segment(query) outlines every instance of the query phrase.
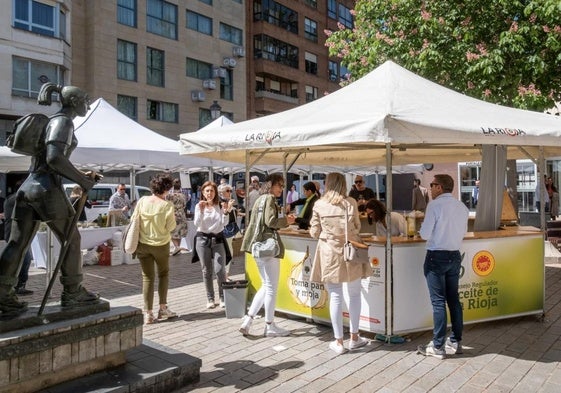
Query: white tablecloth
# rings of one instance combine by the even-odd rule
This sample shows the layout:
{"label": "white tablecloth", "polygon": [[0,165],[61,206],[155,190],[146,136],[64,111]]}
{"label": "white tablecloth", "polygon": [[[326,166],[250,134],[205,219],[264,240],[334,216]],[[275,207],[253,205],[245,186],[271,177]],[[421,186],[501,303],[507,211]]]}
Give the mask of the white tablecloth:
{"label": "white tablecloth", "polygon": [[[124,228],[125,227],[119,227],[93,228],[80,228],[79,230],[81,237],[81,249],[90,249],[101,244],[112,237],[114,233]],[[37,232],[37,233],[32,242],[31,247],[35,267],[42,268],[46,268],[48,246],[47,245],[47,232]],[[53,246],[52,251],[52,256],[53,264],[55,264],[60,252],[60,244],[53,234],[52,239]]]}

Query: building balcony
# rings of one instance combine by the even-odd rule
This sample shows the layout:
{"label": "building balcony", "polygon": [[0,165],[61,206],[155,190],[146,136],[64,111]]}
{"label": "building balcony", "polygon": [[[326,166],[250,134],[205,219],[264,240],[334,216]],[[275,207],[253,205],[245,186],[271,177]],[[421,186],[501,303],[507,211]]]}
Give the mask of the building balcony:
{"label": "building balcony", "polygon": [[279,101],[280,101],[291,104],[298,105],[298,99],[299,98],[286,95],[283,94],[278,92],[267,90],[259,90],[255,92],[255,98],[264,98],[273,99]]}
{"label": "building balcony", "polygon": [[276,113],[295,108],[299,105],[299,99],[276,92],[264,90],[257,90],[255,94],[254,104],[255,112],[260,115],[266,115]]}

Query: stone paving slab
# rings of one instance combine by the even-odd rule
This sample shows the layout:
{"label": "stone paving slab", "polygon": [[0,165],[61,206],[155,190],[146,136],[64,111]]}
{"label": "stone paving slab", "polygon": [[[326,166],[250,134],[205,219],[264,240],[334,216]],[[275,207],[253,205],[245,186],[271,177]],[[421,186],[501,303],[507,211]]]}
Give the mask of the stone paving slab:
{"label": "stone paving slab", "polygon": [[[530,316],[466,325],[464,335],[464,354],[451,356],[442,361],[434,358],[426,358],[416,353],[416,347],[431,340],[431,332],[422,332],[408,335],[404,344],[388,344],[373,339],[368,346],[336,357],[327,347],[332,335],[330,327],[311,323],[302,319],[277,314],[276,321],[281,327],[292,330],[293,334],[288,337],[266,338],[261,336],[264,325],[263,319],[257,319],[252,327],[251,336],[243,337],[238,331],[240,319],[226,319],[224,309],[206,310],[206,298],[199,264],[190,264],[190,255],[179,255],[170,259],[171,278],[168,299],[169,307],[180,314],[178,318],[145,327],[143,339],[201,359],[200,381],[176,392],[265,392],[469,392],[561,392],[561,264],[547,265],[545,269],[546,289],[545,318]],[[86,287],[98,291],[114,306],[123,305],[142,307],[140,265],[121,265],[117,266],[88,266],[84,268]],[[39,292],[25,299],[32,302],[40,300],[46,278],[43,272],[34,272],[27,287]],[[243,260],[237,257],[230,274],[233,279],[243,279]],[[54,298],[61,295],[58,282],[53,291]]]}

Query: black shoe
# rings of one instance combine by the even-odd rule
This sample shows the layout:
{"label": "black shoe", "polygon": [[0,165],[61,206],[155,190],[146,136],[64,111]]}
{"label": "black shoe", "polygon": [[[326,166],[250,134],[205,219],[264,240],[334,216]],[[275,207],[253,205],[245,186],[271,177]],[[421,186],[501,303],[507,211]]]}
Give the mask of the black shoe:
{"label": "black shoe", "polygon": [[92,305],[99,303],[99,294],[94,293],[87,291],[84,287],[80,286],[78,290],[74,292],[69,292],[64,290],[61,296],[61,307],[76,307]]}
{"label": "black shoe", "polygon": [[22,287],[16,287],[15,289],[15,293],[18,295],[24,296],[26,295],[30,295],[34,293],[34,291],[26,289],[23,285]]}

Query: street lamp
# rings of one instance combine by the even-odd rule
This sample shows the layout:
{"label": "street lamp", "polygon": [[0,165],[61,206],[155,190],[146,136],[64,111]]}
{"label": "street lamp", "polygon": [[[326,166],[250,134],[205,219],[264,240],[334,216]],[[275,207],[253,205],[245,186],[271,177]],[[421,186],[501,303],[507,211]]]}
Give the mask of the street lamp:
{"label": "street lamp", "polygon": [[216,100],[215,99],[212,105],[211,105],[209,109],[210,109],[211,119],[214,120],[215,120],[221,116],[221,111],[222,107],[218,104]]}

